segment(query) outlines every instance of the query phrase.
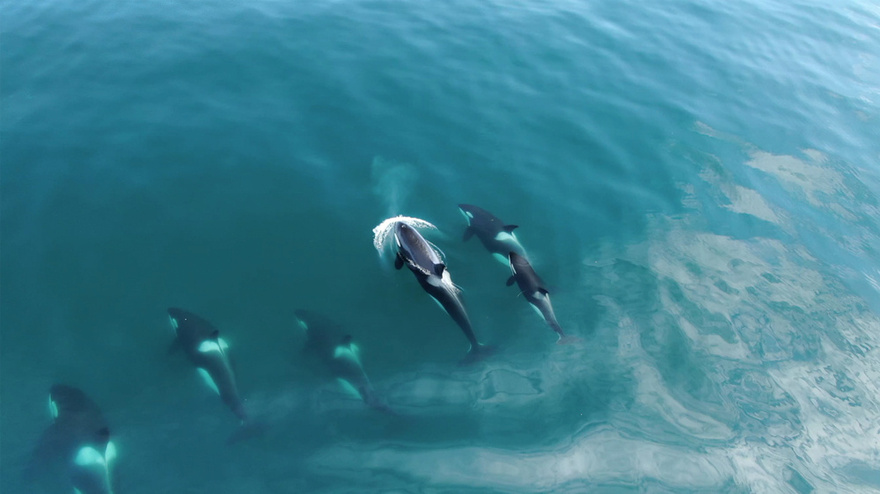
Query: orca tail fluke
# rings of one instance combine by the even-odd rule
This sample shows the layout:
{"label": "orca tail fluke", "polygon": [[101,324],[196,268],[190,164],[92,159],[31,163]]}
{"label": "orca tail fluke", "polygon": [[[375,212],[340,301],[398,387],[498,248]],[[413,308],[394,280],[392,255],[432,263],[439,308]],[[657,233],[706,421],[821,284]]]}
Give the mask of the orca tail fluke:
{"label": "orca tail fluke", "polygon": [[364,402],[369,408],[394,416],[398,415],[389,405],[370,388],[368,389],[363,389],[359,390]]}
{"label": "orca tail fluke", "polygon": [[560,335],[560,336],[556,343],[559,345],[564,345],[579,344],[583,342],[582,338],[574,336],[566,335]]}
{"label": "orca tail fluke", "polygon": [[243,421],[236,431],[227,439],[226,443],[231,445],[242,441],[265,435],[268,429],[268,423],[263,420],[248,419]]}
{"label": "orca tail fluke", "polygon": [[551,312],[548,317],[548,323],[552,330],[558,335],[557,344],[561,345],[565,345],[577,343],[582,340],[578,337],[567,335],[565,333]]}
{"label": "orca tail fluke", "polygon": [[401,415],[388,405],[388,404],[378,400],[367,404],[372,408],[372,409],[394,417],[398,417]]}
{"label": "orca tail fluke", "polygon": [[498,351],[498,347],[493,345],[486,345],[477,343],[479,344],[472,345],[466,356],[458,363],[461,365],[471,365],[497,353]]}

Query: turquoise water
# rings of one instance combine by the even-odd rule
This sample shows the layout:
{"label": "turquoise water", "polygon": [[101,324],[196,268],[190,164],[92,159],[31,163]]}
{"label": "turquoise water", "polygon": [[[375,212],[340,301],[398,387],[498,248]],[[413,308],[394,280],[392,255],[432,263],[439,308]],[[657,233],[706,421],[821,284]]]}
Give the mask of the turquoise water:
{"label": "turquoise water", "polygon": [[[4,2],[0,19],[0,319],[1,491],[26,492],[20,473],[48,420],[44,399],[51,383],[64,382],[83,388],[102,408],[118,442],[120,492],[863,492],[880,488],[880,170],[880,9],[869,1],[731,2],[680,0],[649,2],[397,2],[354,0],[323,2],[124,2],[62,1]],[[468,343],[405,270],[397,271],[372,248],[372,227],[396,213],[422,218],[439,227],[429,238],[444,251],[480,339],[501,349],[478,365],[458,366]],[[211,320],[229,340],[246,404],[269,425],[266,435],[226,446],[237,419],[202,386],[185,357],[166,352],[172,336],[164,309],[182,306]],[[560,324],[583,342],[563,347],[506,280],[509,274],[475,239],[463,244],[458,203],[477,204],[512,224],[551,293]],[[305,360],[294,311],[302,307],[333,315],[358,341],[373,384],[400,416],[377,413],[339,393],[333,382]]]}

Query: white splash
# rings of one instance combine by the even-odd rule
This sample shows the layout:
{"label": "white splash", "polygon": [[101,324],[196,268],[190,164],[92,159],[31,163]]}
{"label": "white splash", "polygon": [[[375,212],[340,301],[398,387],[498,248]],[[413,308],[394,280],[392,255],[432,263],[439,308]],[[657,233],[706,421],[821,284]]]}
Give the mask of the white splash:
{"label": "white splash", "polygon": [[383,249],[390,234],[392,233],[394,225],[399,222],[406,224],[411,227],[417,229],[430,229],[437,230],[436,226],[424,220],[417,218],[399,215],[395,217],[389,218],[383,221],[372,230],[374,235],[374,246],[381,256],[383,253]]}

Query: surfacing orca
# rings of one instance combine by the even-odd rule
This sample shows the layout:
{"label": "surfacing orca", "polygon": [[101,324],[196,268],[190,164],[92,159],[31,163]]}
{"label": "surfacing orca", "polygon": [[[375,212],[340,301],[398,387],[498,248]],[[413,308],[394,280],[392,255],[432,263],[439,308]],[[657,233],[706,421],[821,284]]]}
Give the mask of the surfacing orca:
{"label": "surfacing orca", "polygon": [[240,397],[230,356],[228,343],[219,335],[219,331],[208,321],[193,313],[179,308],[169,308],[167,312],[171,326],[175,332],[176,338],[174,345],[180,347],[194,365],[208,387],[218,394],[223,401],[243,423],[248,419],[244,404]]}
{"label": "surfacing orca", "polygon": [[532,267],[526,258],[514,252],[508,252],[509,264],[512,274],[506,284],[510,286],[516,283],[527,300],[536,310],[559,337],[556,343],[563,344],[576,342],[577,338],[566,336],[558,322],[552,307],[548,291],[545,284]]}
{"label": "surfacing orca", "polygon": [[464,232],[463,241],[469,240],[475,234],[495,259],[504,264],[508,264],[507,254],[512,251],[525,258],[525,251],[513,231],[519,226],[506,224],[489,212],[477,206],[466,204],[459,204],[458,207],[468,224]]}
{"label": "surfacing orca", "polygon": [[61,384],[51,386],[49,397],[49,411],[53,422],[42,435],[26,473],[28,478],[33,481],[46,471],[52,472],[54,467],[59,467],[66,472],[67,480],[76,494],[111,494],[116,492],[116,480],[113,474],[113,467],[117,454],[116,446],[111,440],[110,430],[100,409],[86,394],[77,388]]}
{"label": "surfacing orca", "polygon": [[337,381],[345,392],[361,400],[370,407],[380,411],[391,412],[390,408],[379,398],[371,384],[364,370],[358,345],[354,342],[352,336],[344,331],[341,326],[322,314],[312,311],[299,309],[295,312],[299,325],[305,330],[307,338],[304,349],[306,353],[315,356]]}
{"label": "surfacing orca", "polygon": [[402,222],[397,222],[394,226],[394,236],[397,249],[395,261],[395,268],[400,269],[405,265],[409,267],[422,287],[447,313],[459,326],[470,343],[469,360],[481,353],[487,353],[489,349],[478,342],[473,330],[458,289],[453,283],[445,264],[436,250],[417,230]]}

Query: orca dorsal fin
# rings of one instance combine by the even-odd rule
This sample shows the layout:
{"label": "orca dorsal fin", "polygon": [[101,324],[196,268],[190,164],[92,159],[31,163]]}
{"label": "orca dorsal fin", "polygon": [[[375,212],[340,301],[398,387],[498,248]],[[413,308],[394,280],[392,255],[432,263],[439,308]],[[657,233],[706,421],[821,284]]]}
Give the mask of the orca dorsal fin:
{"label": "orca dorsal fin", "polygon": [[501,229],[504,231],[508,233],[512,233],[517,227],[518,229],[518,225],[506,225]]}
{"label": "orca dorsal fin", "polygon": [[511,275],[506,282],[506,286],[512,286],[515,282],[515,276]]}
{"label": "orca dorsal fin", "polygon": [[467,241],[474,235],[475,231],[473,227],[469,226],[465,229],[463,236],[463,241],[465,242]]}
{"label": "orca dorsal fin", "polygon": [[404,264],[404,261],[402,257],[399,252],[398,252],[395,259],[395,265],[394,263],[395,269],[397,269],[398,270],[402,268]]}

